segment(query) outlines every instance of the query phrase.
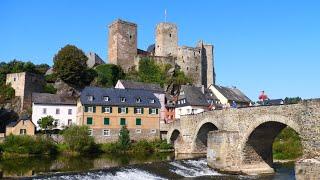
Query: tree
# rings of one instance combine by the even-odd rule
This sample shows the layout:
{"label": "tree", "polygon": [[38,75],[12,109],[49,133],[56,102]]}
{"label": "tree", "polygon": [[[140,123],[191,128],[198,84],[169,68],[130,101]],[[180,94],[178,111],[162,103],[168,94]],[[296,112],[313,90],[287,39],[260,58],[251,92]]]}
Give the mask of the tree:
{"label": "tree", "polygon": [[130,136],[130,133],[126,126],[122,126],[121,130],[120,130],[118,142],[120,147],[122,150],[126,150],[130,148],[129,147],[131,146]]}
{"label": "tree", "polygon": [[95,69],[97,76],[95,79],[95,85],[96,85],[104,87],[114,87],[119,79],[122,79],[126,76],[121,68],[122,67],[113,64],[104,64],[97,66]]}
{"label": "tree", "polygon": [[0,103],[3,103],[4,101],[11,100],[15,95],[15,91],[11,86],[10,84],[2,84],[4,85],[0,85]]}
{"label": "tree", "polygon": [[46,131],[49,129],[51,129],[57,125],[53,122],[55,121],[53,117],[51,116],[45,116],[47,117],[43,117],[36,122],[39,124],[40,128],[45,130],[45,135],[46,133]]}
{"label": "tree", "polygon": [[300,97],[286,97],[284,101],[285,101],[285,104],[296,104],[300,102],[301,100],[302,102],[302,98]]}
{"label": "tree", "polygon": [[153,59],[146,58],[142,58],[139,62],[139,66],[138,75],[139,81],[149,83],[158,83],[163,86],[163,84],[164,84],[160,67],[157,65]]}
{"label": "tree", "polygon": [[63,132],[64,141],[69,149],[70,150],[75,152],[84,153],[93,152],[91,151],[97,150],[96,147],[96,145],[92,136],[89,136],[88,132],[89,130],[87,126],[72,126],[68,128]]}
{"label": "tree", "polygon": [[86,62],[88,59],[87,57],[82,50],[72,45],[67,45],[61,49],[54,58],[54,67],[53,65],[54,70],[57,74],[57,76],[63,80],[65,82],[69,84],[74,85],[77,87],[83,87],[89,84],[93,79],[95,74],[91,71],[88,68]]}

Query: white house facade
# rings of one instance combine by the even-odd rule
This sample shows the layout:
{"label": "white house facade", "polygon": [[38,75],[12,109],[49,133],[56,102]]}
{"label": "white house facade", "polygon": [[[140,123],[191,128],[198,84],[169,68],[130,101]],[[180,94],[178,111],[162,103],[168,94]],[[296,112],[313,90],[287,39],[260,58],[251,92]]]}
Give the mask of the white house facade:
{"label": "white house facade", "polygon": [[38,122],[38,120],[44,117],[48,116],[52,116],[55,120],[55,125],[56,125],[55,129],[64,129],[64,128],[73,124],[76,124],[76,119],[77,109],[76,102],[77,101],[72,98],[68,97],[64,97],[57,95],[50,94],[44,93],[33,93],[32,114],[32,121],[36,126],[37,130],[41,129],[40,128]]}
{"label": "white house facade", "polygon": [[205,111],[206,107],[198,106],[180,106],[175,109],[175,117],[176,119],[180,119],[181,116],[185,115],[189,115],[201,113]]}

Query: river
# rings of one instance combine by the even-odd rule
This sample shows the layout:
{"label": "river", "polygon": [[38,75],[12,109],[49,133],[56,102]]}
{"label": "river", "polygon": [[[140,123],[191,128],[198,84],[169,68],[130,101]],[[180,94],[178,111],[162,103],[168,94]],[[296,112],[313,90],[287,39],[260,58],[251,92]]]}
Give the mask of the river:
{"label": "river", "polygon": [[2,159],[0,162],[1,178],[8,178],[41,179],[63,179],[67,180],[80,179],[114,179],[118,180],[135,179],[141,180],[176,179],[186,178],[195,179],[261,179],[269,180],[276,179],[281,179],[285,180],[290,179],[295,179],[294,174],[294,163],[280,164],[275,164],[274,167],[276,171],[275,175],[261,176],[245,176],[221,174],[209,168],[204,157],[198,157],[190,156],[184,157],[174,156],[174,154],[157,154],[147,155],[143,154],[132,156],[122,156],[108,155],[104,155],[88,157],[67,157],[63,156],[53,157],[35,157],[11,159],[10,160]]}

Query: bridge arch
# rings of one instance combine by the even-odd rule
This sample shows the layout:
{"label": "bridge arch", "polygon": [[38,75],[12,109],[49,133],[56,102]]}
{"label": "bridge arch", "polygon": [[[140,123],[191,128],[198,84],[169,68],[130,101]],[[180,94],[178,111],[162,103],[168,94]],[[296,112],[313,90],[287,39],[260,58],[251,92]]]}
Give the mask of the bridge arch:
{"label": "bridge arch", "polygon": [[258,164],[266,164],[271,167],[273,163],[272,148],[273,142],[276,137],[284,128],[288,126],[295,130],[300,136],[300,129],[298,124],[294,120],[284,116],[276,115],[268,116],[263,116],[256,119],[250,123],[247,129],[244,134],[242,142],[240,143],[242,156],[242,160],[243,164],[249,165]]}
{"label": "bridge arch", "polygon": [[208,134],[211,130],[212,131],[218,130],[218,127],[211,121],[210,120],[206,120],[199,124],[195,130],[195,132],[193,142],[194,145],[193,146],[194,149],[192,150],[195,152],[201,153],[205,153],[207,152],[207,148]]}
{"label": "bridge arch", "polygon": [[175,149],[176,147],[178,142],[182,140],[181,132],[177,129],[173,129],[172,131],[168,132],[167,137],[167,142],[173,145],[174,147]]}

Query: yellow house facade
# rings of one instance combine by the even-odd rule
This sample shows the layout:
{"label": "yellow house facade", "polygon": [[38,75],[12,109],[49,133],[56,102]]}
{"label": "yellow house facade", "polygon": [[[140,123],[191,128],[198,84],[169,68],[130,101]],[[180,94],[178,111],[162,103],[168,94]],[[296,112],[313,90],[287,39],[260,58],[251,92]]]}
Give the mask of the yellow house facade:
{"label": "yellow house facade", "polygon": [[89,134],[93,136],[97,142],[117,141],[121,127],[126,125],[130,133],[130,138],[133,140],[149,139],[147,140],[155,139],[160,137],[160,119],[159,108],[161,107],[158,99],[150,92],[141,90],[125,89],[104,88],[88,87],[82,91],[81,96],[77,103],[77,121],[78,125],[87,125],[89,128]]}
{"label": "yellow house facade", "polygon": [[8,136],[11,134],[14,135],[34,135],[35,133],[35,127],[34,123],[30,120],[29,119],[27,120],[22,119],[11,123],[6,126],[6,130],[5,135]]}

